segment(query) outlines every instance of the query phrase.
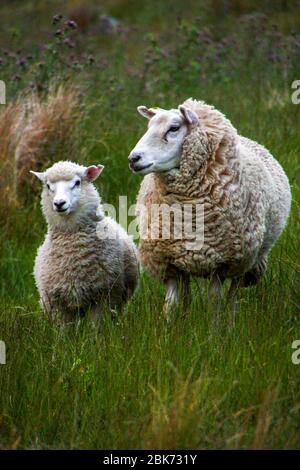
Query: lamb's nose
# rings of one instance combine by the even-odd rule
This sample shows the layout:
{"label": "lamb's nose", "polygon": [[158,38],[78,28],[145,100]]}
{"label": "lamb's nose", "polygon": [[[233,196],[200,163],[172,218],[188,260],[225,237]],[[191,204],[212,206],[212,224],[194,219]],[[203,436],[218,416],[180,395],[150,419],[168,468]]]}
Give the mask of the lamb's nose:
{"label": "lamb's nose", "polygon": [[129,162],[130,164],[134,164],[138,162],[142,157],[142,154],[137,152],[132,152],[129,156],[129,158],[128,156]]}
{"label": "lamb's nose", "polygon": [[66,202],[65,200],[57,200],[59,201],[54,201],[54,203],[55,207],[59,210],[61,210]]}

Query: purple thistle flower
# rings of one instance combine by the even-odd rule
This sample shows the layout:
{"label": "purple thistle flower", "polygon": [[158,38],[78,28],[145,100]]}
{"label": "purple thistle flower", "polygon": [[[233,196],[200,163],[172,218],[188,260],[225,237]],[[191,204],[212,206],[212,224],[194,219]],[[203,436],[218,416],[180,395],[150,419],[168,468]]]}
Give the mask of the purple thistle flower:
{"label": "purple thistle flower", "polygon": [[57,14],[53,16],[52,20],[52,24],[56,24],[60,22],[62,18],[62,15],[61,14]]}
{"label": "purple thistle flower", "polygon": [[220,55],[216,53],[215,56],[214,60],[216,64],[220,64],[221,63],[221,59]]}
{"label": "purple thistle flower", "polygon": [[25,58],[21,58],[17,61],[17,65],[22,66],[20,67],[25,67],[26,65],[26,60]]}
{"label": "purple thistle flower", "polygon": [[67,23],[66,23],[69,28],[74,30],[77,29],[77,24],[76,22],[72,20],[68,20]]}

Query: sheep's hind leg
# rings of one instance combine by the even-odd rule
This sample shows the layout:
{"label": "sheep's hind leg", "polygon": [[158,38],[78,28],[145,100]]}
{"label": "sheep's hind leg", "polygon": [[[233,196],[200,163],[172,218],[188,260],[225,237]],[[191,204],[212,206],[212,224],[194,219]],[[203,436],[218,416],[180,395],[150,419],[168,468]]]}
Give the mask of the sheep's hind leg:
{"label": "sheep's hind leg", "polygon": [[240,279],[238,278],[232,278],[230,286],[228,291],[227,298],[228,301],[230,306],[231,314],[231,327],[233,328],[235,325],[235,321],[237,309],[237,293],[238,289],[240,286]]}
{"label": "sheep's hind leg", "polygon": [[224,279],[216,273],[214,273],[211,278],[210,281],[208,291],[208,296],[214,308],[214,310],[219,311],[221,306],[222,294],[222,288],[224,281]]}
{"label": "sheep's hind leg", "polygon": [[211,304],[215,313],[215,321],[218,325],[219,321],[219,318],[221,306],[222,296],[222,287],[224,282],[224,278],[219,275],[218,273],[214,273],[211,278],[208,290],[208,297]]}
{"label": "sheep's hind leg", "polygon": [[166,280],[166,293],[165,302],[163,310],[164,317],[169,321],[171,312],[178,304],[178,283],[177,279],[173,278]]}
{"label": "sheep's hind leg", "polygon": [[88,317],[92,325],[97,329],[102,328],[104,323],[105,323],[107,317],[114,318],[115,313],[116,314],[115,310],[111,309],[110,306],[109,301],[107,297],[101,298],[98,302],[91,306],[88,312]]}

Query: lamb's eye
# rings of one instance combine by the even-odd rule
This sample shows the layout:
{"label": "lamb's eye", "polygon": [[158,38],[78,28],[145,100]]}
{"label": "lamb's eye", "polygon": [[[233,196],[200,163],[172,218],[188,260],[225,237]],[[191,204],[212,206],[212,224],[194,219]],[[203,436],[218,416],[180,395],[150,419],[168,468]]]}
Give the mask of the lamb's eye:
{"label": "lamb's eye", "polygon": [[49,184],[47,182],[47,185],[46,185],[49,191],[51,189]]}
{"label": "lamb's eye", "polygon": [[171,126],[168,132],[173,132],[171,133],[177,132],[180,128],[180,126]]}
{"label": "lamb's eye", "polygon": [[79,187],[81,182],[79,181],[81,180],[77,180],[74,185],[73,187],[76,188],[74,187]]}

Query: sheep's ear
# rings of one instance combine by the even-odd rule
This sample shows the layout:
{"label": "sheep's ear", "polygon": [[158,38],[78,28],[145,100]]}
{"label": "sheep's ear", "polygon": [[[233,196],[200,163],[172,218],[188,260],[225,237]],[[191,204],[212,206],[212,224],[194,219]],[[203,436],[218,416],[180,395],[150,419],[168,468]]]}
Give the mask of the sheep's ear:
{"label": "sheep's ear", "polygon": [[156,113],[154,109],[150,108],[150,109],[145,106],[138,106],[137,109],[138,112],[144,117],[148,119],[151,119]]}
{"label": "sheep's ear", "polygon": [[192,110],[188,108],[183,105],[180,105],[178,109],[186,121],[190,124],[195,125],[199,125],[200,122],[198,117],[196,113]]}
{"label": "sheep's ear", "polygon": [[34,175],[42,182],[46,181],[45,180],[45,173],[41,172],[37,172],[31,171],[29,172]]}
{"label": "sheep's ear", "polygon": [[92,182],[95,181],[102,172],[104,168],[104,166],[102,165],[93,165],[88,167],[87,167],[84,173],[84,176],[88,182]]}

